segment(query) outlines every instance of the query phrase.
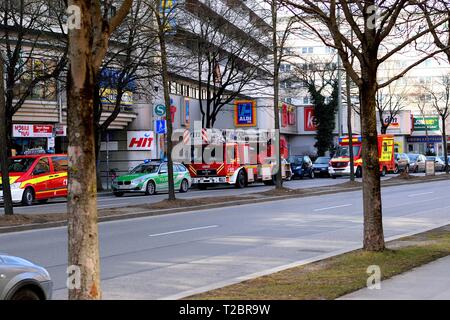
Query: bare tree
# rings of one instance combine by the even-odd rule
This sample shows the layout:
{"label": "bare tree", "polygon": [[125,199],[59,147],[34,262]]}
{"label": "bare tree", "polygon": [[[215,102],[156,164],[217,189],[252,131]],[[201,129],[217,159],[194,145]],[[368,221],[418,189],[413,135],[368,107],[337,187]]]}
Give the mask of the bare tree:
{"label": "bare tree", "polygon": [[[393,56],[411,49],[412,45],[431,32],[429,31],[444,24],[445,20],[433,20],[431,25],[427,26],[423,19],[418,13],[417,1],[401,0],[388,1],[362,0],[347,1],[325,0],[318,1],[306,0],[281,0],[294,12],[306,27],[314,33],[325,44],[336,49],[348,74],[359,89],[360,94],[363,146],[362,145],[363,171],[364,235],[364,249],[370,251],[382,251],[385,247],[382,217],[382,208],[378,151],[376,111],[376,92],[381,88],[386,87],[403,76],[410,70],[424,61],[440,52],[436,49],[421,57],[383,83],[379,83],[377,78],[379,67]],[[352,65],[349,58],[353,54],[357,62],[357,69]],[[351,29],[356,38],[351,42],[348,34]]]}
{"label": "bare tree", "polygon": [[146,0],[146,3],[153,12],[155,16],[156,33],[159,45],[159,65],[163,89],[164,103],[166,107],[167,137],[167,142],[168,186],[168,200],[173,202],[176,198],[175,193],[173,164],[172,155],[173,146],[172,135],[173,131],[172,120],[172,115],[170,111],[170,86],[169,67],[170,59],[168,46],[167,42],[168,38],[176,32],[175,27],[173,24],[177,13],[178,4],[168,0]]}
{"label": "bare tree", "polygon": [[[3,98],[5,102],[3,124],[0,128],[0,149],[5,150],[10,157],[12,146],[12,118],[29,98],[44,100],[56,100],[57,88],[56,80],[65,67],[66,63],[66,40],[62,21],[64,12],[63,0],[53,0],[50,6],[48,1],[42,0],[3,0],[0,6],[0,62],[4,67],[4,85]],[[5,194],[5,214],[14,214],[10,197],[10,188],[8,180],[3,180],[3,187]],[[1,164],[2,168],[7,168],[7,156]]]}
{"label": "bare tree", "polygon": [[439,115],[442,125],[442,131],[443,146],[445,162],[446,173],[449,174],[448,152],[447,145],[446,122],[450,115],[450,75],[447,74],[442,77],[440,83],[431,87],[428,91],[432,98],[431,104],[435,112]]}
{"label": "bare tree", "polygon": [[69,165],[68,206],[68,264],[79,269],[80,287],[69,288],[69,299],[101,299],[100,276],[100,264],[98,240],[95,147],[94,112],[94,101],[96,86],[96,76],[108,49],[108,43],[112,33],[116,30],[126,17],[132,5],[132,0],[124,0],[116,12],[112,14],[112,1],[86,0],[69,0],[69,46],[68,50],[69,68],[67,77],[68,127],[69,146],[68,151]]}
{"label": "bare tree", "polygon": [[386,134],[388,129],[398,116],[405,106],[404,102],[405,103],[407,99],[407,95],[405,90],[400,92],[396,91],[392,84],[386,88],[378,90],[376,96],[376,107],[378,112],[381,130],[381,134]]}
{"label": "bare tree", "polygon": [[[207,4],[197,1],[187,0],[184,7],[184,15],[181,36],[192,42],[191,50],[194,68],[188,68],[185,72],[192,72],[195,76],[199,91],[199,98],[203,127],[208,128],[213,127],[221,110],[239,97],[256,93],[266,87],[266,81],[270,75],[265,71],[267,64],[267,58],[270,53],[269,39],[268,35],[270,27],[251,19],[243,19],[238,12],[239,3],[224,5],[220,2],[211,2]],[[202,96],[202,91],[207,94]],[[261,30],[267,30],[266,34]]]}
{"label": "bare tree", "polygon": [[431,97],[427,90],[425,86],[422,86],[418,88],[420,89],[411,97],[415,100],[416,105],[419,110],[420,114],[422,118],[425,130],[426,138],[426,143],[428,147],[429,139],[429,132],[428,125],[426,119],[429,104],[431,101]]}
{"label": "bare tree", "polygon": [[[151,98],[154,94],[149,83],[157,74],[158,68],[155,62],[155,53],[157,49],[157,34],[153,25],[154,19],[153,11],[146,5],[144,0],[135,0],[129,14],[119,28],[111,35],[109,49],[97,75],[95,96],[94,101],[96,140],[96,149],[97,163],[100,155],[101,138],[123,110],[124,95],[130,94]],[[101,181],[100,166],[97,165],[97,190],[103,190]],[[108,116],[102,122],[102,115],[109,111]],[[112,93],[113,99],[108,98],[108,92]]]}

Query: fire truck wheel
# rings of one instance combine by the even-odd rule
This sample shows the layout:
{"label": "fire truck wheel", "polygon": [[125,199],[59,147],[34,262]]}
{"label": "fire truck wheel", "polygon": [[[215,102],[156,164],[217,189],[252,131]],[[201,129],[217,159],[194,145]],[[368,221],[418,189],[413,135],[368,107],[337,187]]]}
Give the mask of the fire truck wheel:
{"label": "fire truck wheel", "polygon": [[358,178],[362,178],[362,168],[360,167],[358,167],[356,171],[356,177]]}
{"label": "fire truck wheel", "polygon": [[22,204],[26,206],[31,206],[33,203],[35,198],[33,189],[31,188],[26,188],[23,194],[22,199]]}
{"label": "fire truck wheel", "polygon": [[247,181],[245,173],[241,170],[238,175],[235,184],[236,188],[243,188],[247,185]]}
{"label": "fire truck wheel", "polygon": [[382,171],[381,172],[381,176],[384,177],[386,176],[387,171],[386,167],[383,167]]}
{"label": "fire truck wheel", "polygon": [[156,193],[156,189],[155,184],[153,181],[149,181],[147,184],[145,194],[148,195],[154,195]]}
{"label": "fire truck wheel", "polygon": [[189,188],[189,184],[187,180],[185,178],[181,183],[180,187],[180,191],[181,193],[185,193],[187,192]]}

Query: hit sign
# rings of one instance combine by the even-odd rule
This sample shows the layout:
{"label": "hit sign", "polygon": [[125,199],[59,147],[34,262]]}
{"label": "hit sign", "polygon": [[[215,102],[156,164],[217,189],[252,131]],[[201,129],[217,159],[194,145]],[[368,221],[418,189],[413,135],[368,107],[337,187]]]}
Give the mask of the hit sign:
{"label": "hit sign", "polygon": [[127,150],[140,151],[150,151],[154,149],[154,135],[153,131],[128,131],[127,134]]}

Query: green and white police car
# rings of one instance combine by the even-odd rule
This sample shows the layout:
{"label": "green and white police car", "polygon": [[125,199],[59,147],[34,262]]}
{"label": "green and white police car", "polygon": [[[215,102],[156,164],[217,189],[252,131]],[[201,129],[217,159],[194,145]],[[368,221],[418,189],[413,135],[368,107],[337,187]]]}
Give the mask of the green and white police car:
{"label": "green and white police car", "polygon": [[[147,195],[152,195],[159,192],[168,190],[168,167],[167,162],[144,161],[144,163],[140,164],[130,171],[128,174],[117,177],[112,184],[113,194],[118,197],[123,196],[124,193],[144,193]],[[178,163],[174,163],[174,179],[175,189],[182,193],[187,192],[191,185],[192,184],[190,175],[186,167],[182,164]]]}

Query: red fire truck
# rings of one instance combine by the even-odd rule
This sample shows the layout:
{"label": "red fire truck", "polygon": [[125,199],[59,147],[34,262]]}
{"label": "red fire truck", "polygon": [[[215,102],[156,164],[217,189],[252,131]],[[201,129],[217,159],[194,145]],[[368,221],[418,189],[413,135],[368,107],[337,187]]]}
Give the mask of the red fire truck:
{"label": "red fire truck", "polygon": [[[212,143],[204,143],[192,146],[192,159],[191,164],[186,164],[192,178],[193,184],[197,184],[200,189],[206,189],[208,186],[218,184],[229,184],[234,185],[238,188],[245,188],[249,183],[260,182],[270,185],[274,183],[275,177],[276,162],[273,161],[274,149],[269,143],[235,142],[216,141]],[[290,179],[292,175],[290,167],[284,159],[282,175],[283,179]]]}
{"label": "red fire truck", "polygon": [[[331,160],[329,166],[329,173],[332,178],[336,178],[339,176],[346,176],[350,175],[349,141],[349,136],[339,138],[339,147],[335,155]],[[387,172],[391,172],[395,170],[394,143],[394,135],[378,135],[378,147],[380,170],[381,175],[385,176]],[[361,154],[362,150],[362,136],[352,136],[355,173],[357,177],[362,177],[362,167],[363,163]]]}

